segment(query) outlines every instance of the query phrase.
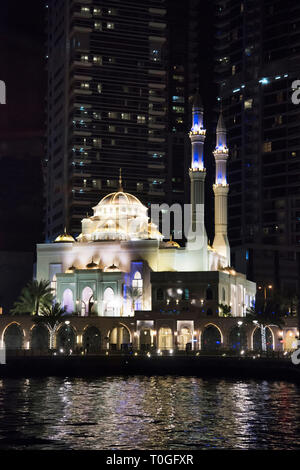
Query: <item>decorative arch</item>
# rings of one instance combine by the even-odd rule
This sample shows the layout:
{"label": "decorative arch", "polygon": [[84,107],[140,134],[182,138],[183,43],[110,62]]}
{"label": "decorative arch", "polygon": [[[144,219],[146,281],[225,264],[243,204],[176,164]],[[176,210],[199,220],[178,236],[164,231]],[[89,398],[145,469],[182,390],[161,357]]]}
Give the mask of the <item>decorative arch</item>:
{"label": "decorative arch", "polygon": [[49,330],[47,326],[42,324],[38,324],[33,326],[31,330],[31,341],[30,343],[31,349],[36,350],[49,350],[50,338]]}
{"label": "decorative arch", "polygon": [[91,325],[86,327],[83,333],[82,341],[83,345],[83,349],[88,353],[97,353],[101,351],[101,334],[99,329],[93,325]]}
{"label": "decorative arch", "polygon": [[151,328],[149,327],[142,327],[140,331],[140,349],[144,351],[147,351],[151,349]]}
{"label": "decorative arch", "polygon": [[223,335],[221,329],[216,325],[212,323],[207,323],[209,324],[206,324],[202,332],[201,337],[201,342],[202,348],[200,349],[207,350],[216,350],[220,348],[222,343],[223,343]]}
{"label": "decorative arch", "polygon": [[57,349],[61,350],[65,353],[69,354],[70,352],[75,350],[74,349],[76,344],[76,331],[74,327],[69,324],[63,323],[59,328],[56,334],[56,343]]}
{"label": "decorative arch", "polygon": [[107,316],[114,316],[115,312],[115,295],[114,291],[112,287],[106,287],[103,294],[103,305],[104,315]]}
{"label": "decorative arch", "polygon": [[64,290],[62,297],[62,306],[66,308],[66,312],[69,313],[75,312],[74,311],[74,304],[73,291],[69,288],[68,288]]}
{"label": "decorative arch", "polygon": [[22,349],[23,347],[24,337],[24,333],[19,323],[15,322],[11,322],[11,323],[7,325],[3,331],[3,333],[2,338],[5,344],[5,348],[8,349]]}
{"label": "decorative arch", "polygon": [[125,324],[119,323],[119,324],[114,326],[109,332],[108,334],[109,342],[109,346],[111,350],[128,350],[128,349],[132,343],[131,333],[129,329]]}
{"label": "decorative arch", "polygon": [[193,333],[189,325],[182,325],[179,331],[178,332],[177,340],[178,344],[178,349],[180,350],[184,350],[186,349],[188,344],[190,344],[190,348],[192,349],[193,339]]}
{"label": "decorative arch", "polygon": [[135,310],[140,310],[142,309],[142,305],[143,285],[143,281],[141,273],[138,271],[136,271],[132,280],[132,287],[138,290],[138,292],[140,296],[139,298],[135,300],[134,304]]}
{"label": "decorative arch", "polygon": [[237,350],[237,351],[245,349],[247,349],[247,337],[245,328],[243,326],[239,327],[240,326],[235,326],[230,330],[229,335],[229,345],[230,349]]}
{"label": "decorative arch", "polygon": [[158,332],[158,348],[162,350],[174,349],[173,348],[173,333],[171,328],[167,326],[161,326]]}
{"label": "decorative arch", "polygon": [[[262,348],[261,328],[260,326],[256,326],[252,333],[252,339],[251,337],[252,345],[252,349],[257,350],[261,350]],[[266,342],[266,349],[268,350],[272,350],[274,349],[275,341],[274,334],[270,326],[266,326],[265,328]]]}
{"label": "decorative arch", "polygon": [[91,313],[93,305],[94,305],[94,294],[92,289],[88,286],[87,286],[82,290],[81,297],[81,316],[87,316]]}

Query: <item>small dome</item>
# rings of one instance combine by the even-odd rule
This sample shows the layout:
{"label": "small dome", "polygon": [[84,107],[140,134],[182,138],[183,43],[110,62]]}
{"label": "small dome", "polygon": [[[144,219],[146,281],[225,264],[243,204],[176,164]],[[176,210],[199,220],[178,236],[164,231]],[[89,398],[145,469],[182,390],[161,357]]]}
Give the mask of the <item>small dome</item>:
{"label": "small dome", "polygon": [[57,243],[71,243],[75,242],[75,240],[71,235],[66,232],[66,227],[64,230],[64,233],[60,235],[56,238],[54,242]]}
{"label": "small dome", "polygon": [[86,268],[89,269],[99,269],[99,268],[98,264],[94,263],[93,259],[92,257],[92,261],[86,265]]}
{"label": "small dome", "polygon": [[73,265],[67,269],[67,272],[71,273],[69,272],[74,272],[76,269],[77,268]]}
{"label": "small dome", "polygon": [[165,247],[170,248],[180,248],[180,245],[176,242],[172,240],[172,234],[169,241],[165,242]]}
{"label": "small dome", "polygon": [[105,272],[120,272],[120,269],[114,264],[112,264],[112,265],[106,268],[105,267]]}

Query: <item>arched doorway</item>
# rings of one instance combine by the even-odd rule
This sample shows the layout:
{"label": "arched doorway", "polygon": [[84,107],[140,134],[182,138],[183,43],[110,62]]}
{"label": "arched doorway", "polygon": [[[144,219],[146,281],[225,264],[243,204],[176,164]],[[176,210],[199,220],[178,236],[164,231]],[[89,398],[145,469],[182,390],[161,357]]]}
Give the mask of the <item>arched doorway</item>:
{"label": "arched doorway", "polygon": [[109,341],[110,349],[113,350],[128,350],[131,344],[130,338],[130,334],[128,330],[128,329],[121,325],[118,326],[112,329],[109,336]]}
{"label": "arched doorway", "polygon": [[221,345],[221,335],[220,331],[216,326],[212,325],[207,325],[209,326],[206,326],[202,334],[202,349],[208,351],[215,351],[219,349]]}
{"label": "arched doorway", "polygon": [[247,338],[245,329],[242,327],[235,326],[237,327],[232,328],[229,334],[229,348],[231,349],[240,351],[241,350],[247,349]]}
{"label": "arched doorway", "polygon": [[70,353],[71,350],[74,351],[75,345],[75,333],[73,328],[69,325],[63,324],[59,329],[57,333],[56,341],[57,349],[64,353]]}
{"label": "arched doorway", "polygon": [[[262,337],[262,330],[260,326],[254,330],[253,335],[253,349],[255,350],[259,350],[259,351],[263,350],[263,345],[264,341]],[[271,330],[267,325],[265,328],[265,336],[266,350],[273,350],[274,348],[274,340],[273,335]]]}
{"label": "arched doorway", "polygon": [[287,330],[284,336],[284,350],[289,351],[293,351],[291,350],[297,349],[297,337],[296,332],[292,330]]}
{"label": "arched doorway", "polygon": [[151,348],[151,329],[149,328],[144,328],[140,330],[140,349],[143,351],[149,351]]}
{"label": "arched doorway", "polygon": [[178,333],[177,339],[178,343],[178,349],[181,350],[186,350],[188,346],[186,345],[190,345],[191,350],[192,348],[193,336],[192,332],[189,327],[185,326],[183,326]]}
{"label": "arched doorway", "polygon": [[90,326],[88,327],[87,327],[83,334],[83,349],[88,353],[96,353],[100,351],[101,349],[101,335],[99,329],[94,326]]}
{"label": "arched doorway", "polygon": [[88,286],[83,289],[81,299],[82,299],[81,304],[81,316],[87,316],[91,313],[94,302],[93,294],[93,290]]}
{"label": "arched doorway", "polygon": [[104,292],[103,298],[104,314],[106,316],[114,316],[115,311],[114,310],[114,291],[111,287],[107,287]]}
{"label": "arched doorway", "polygon": [[162,350],[173,349],[173,336],[171,328],[167,327],[162,327],[159,329],[158,340],[158,348]]}
{"label": "arched doorway", "polygon": [[63,293],[62,300],[62,306],[66,308],[66,312],[70,314],[74,312],[74,306],[73,293],[71,289],[67,288]]}
{"label": "arched doorway", "polygon": [[23,341],[24,337],[23,332],[19,325],[15,323],[11,323],[6,329],[4,333],[4,338],[5,346],[7,350],[12,349],[22,349],[23,345]]}
{"label": "arched doorway", "polygon": [[142,306],[143,286],[143,280],[140,272],[136,270],[134,277],[132,281],[132,288],[135,289],[136,294],[135,295],[136,299],[133,299],[134,305],[134,310],[142,310]]}
{"label": "arched doorway", "polygon": [[45,325],[39,324],[32,329],[31,338],[31,349],[36,350],[45,350],[45,351],[49,349],[49,341],[50,337],[48,328]]}

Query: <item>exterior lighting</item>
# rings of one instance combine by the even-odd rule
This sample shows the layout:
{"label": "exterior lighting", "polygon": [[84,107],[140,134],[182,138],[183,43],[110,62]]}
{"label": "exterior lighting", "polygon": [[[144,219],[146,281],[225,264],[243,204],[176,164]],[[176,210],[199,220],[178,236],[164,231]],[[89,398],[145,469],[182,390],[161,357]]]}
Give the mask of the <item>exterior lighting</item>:
{"label": "exterior lighting", "polygon": [[148,351],[147,356],[149,359],[151,356],[151,355]]}
{"label": "exterior lighting", "polygon": [[255,325],[259,322],[257,320],[253,320],[253,322]]}
{"label": "exterior lighting", "polygon": [[239,327],[244,323],[242,321],[238,321],[237,323]]}
{"label": "exterior lighting", "polygon": [[170,349],[169,353],[170,351],[170,354],[173,354],[173,349]]}
{"label": "exterior lighting", "polygon": [[158,348],[157,353],[160,354],[161,350],[159,349]]}
{"label": "exterior lighting", "polygon": [[243,350],[239,353],[242,355],[244,355],[245,351]]}
{"label": "exterior lighting", "polygon": [[60,349],[60,353],[63,353],[65,351],[62,349]]}
{"label": "exterior lighting", "polygon": [[270,83],[269,82],[268,78],[264,78],[266,77],[262,78],[263,79],[259,80],[259,84],[260,83],[263,85]]}
{"label": "exterior lighting", "polygon": [[71,324],[70,323],[69,319],[68,321],[65,321],[66,326],[67,325]]}
{"label": "exterior lighting", "polygon": [[179,288],[178,287],[177,292],[178,294],[182,294],[183,292],[183,290]]}

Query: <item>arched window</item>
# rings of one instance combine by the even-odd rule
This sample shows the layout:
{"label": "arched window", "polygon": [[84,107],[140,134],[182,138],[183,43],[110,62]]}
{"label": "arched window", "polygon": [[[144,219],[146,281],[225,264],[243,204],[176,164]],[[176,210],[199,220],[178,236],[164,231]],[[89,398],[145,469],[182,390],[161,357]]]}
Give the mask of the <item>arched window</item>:
{"label": "arched window", "polygon": [[66,308],[66,312],[68,313],[72,313],[74,310],[74,304],[73,297],[73,293],[71,289],[67,288],[63,293],[62,304],[62,306]]}
{"label": "arched window", "polygon": [[171,328],[166,327],[162,327],[159,329],[158,340],[158,345],[159,349],[163,349],[164,350],[173,348],[173,336]]}
{"label": "arched window", "polygon": [[212,300],[213,298],[213,293],[211,288],[209,286],[206,291],[206,299],[208,300]]}
{"label": "arched window", "polygon": [[158,288],[156,292],[156,297],[158,301],[162,301],[164,298],[164,294],[163,289],[159,288]]}
{"label": "arched window", "polygon": [[114,292],[112,288],[111,287],[107,287],[104,292],[103,301],[104,299],[104,314],[108,316],[113,316],[114,314]]}
{"label": "arched window", "polygon": [[142,306],[143,285],[143,280],[140,272],[138,271],[137,271],[134,276],[133,280],[132,281],[132,288],[137,289],[137,293],[135,303],[134,301],[135,310],[141,310]]}
{"label": "arched window", "polygon": [[93,290],[89,287],[88,286],[84,288],[82,292],[82,296],[81,315],[84,316],[88,316],[91,312],[94,303],[93,294]]}

